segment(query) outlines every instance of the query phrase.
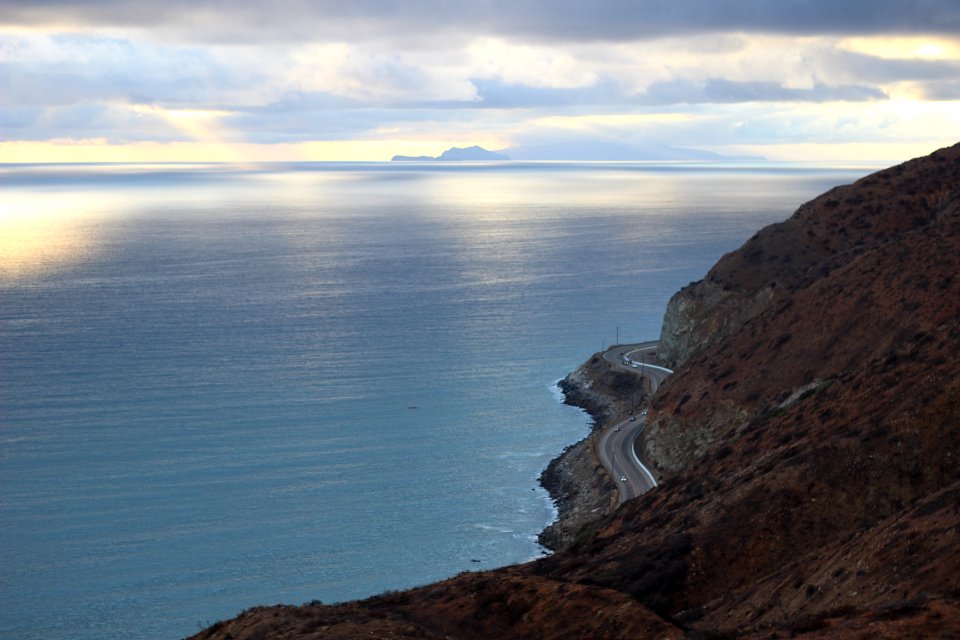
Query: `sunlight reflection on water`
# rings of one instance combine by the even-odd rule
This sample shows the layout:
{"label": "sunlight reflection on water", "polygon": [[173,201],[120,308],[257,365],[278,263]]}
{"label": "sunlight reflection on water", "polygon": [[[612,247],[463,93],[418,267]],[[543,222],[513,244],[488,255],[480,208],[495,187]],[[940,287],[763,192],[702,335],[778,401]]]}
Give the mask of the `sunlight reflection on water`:
{"label": "sunlight reflection on water", "polygon": [[196,620],[229,616],[254,603],[359,597],[540,555],[533,537],[555,513],[535,482],[550,458],[586,431],[586,417],[559,402],[549,385],[611,339],[654,339],[669,296],[766,223],[784,218],[805,199],[857,176],[850,173],[699,170],[690,167],[482,165],[434,166],[341,164],[301,165],[0,166],[0,518],[0,636],[32,640],[94,639],[125,629],[131,638],[179,637],[195,629]]}
{"label": "sunlight reflection on water", "polygon": [[14,281],[52,271],[83,258],[95,250],[98,238],[96,211],[108,204],[103,194],[97,194],[85,199],[77,194],[51,194],[13,193],[6,195],[0,208],[0,281]]}

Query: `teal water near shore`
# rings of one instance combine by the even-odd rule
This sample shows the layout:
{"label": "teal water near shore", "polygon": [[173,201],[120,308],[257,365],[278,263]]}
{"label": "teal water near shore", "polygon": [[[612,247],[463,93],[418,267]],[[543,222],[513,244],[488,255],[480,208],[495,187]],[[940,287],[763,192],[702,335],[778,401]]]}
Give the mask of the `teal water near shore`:
{"label": "teal water near shore", "polygon": [[376,164],[3,166],[0,174],[0,636],[25,639],[176,638],[255,604],[350,599],[537,557],[536,535],[554,513],[536,478],[552,457],[588,431],[586,416],[558,402],[552,383],[610,342],[656,339],[667,298],[764,225],[787,217],[801,202],[869,170],[630,164],[503,164],[438,165]]}

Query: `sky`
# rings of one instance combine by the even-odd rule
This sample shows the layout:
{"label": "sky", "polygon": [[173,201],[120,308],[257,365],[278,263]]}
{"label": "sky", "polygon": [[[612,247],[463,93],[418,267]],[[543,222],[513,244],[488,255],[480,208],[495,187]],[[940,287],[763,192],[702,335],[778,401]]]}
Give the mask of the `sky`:
{"label": "sky", "polygon": [[899,162],[960,141],[960,0],[272,0],[4,0],[0,16],[0,162],[388,160],[392,155],[437,155],[449,147],[479,145],[521,159],[673,159],[760,156],[770,160],[822,163]]}

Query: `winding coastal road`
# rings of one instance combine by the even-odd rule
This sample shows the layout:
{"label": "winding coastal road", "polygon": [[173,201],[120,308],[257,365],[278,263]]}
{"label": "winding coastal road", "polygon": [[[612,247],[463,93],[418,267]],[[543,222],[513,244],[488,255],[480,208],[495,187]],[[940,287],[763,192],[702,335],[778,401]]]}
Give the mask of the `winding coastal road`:
{"label": "winding coastal road", "polygon": [[[604,466],[617,483],[619,505],[648,491],[657,485],[654,475],[636,456],[635,442],[644,429],[646,421],[645,410],[619,423],[608,426],[601,436],[597,446],[597,454]],[[654,342],[613,346],[602,355],[615,369],[627,371],[648,381],[650,395],[654,394],[661,383],[673,371],[648,362],[656,351],[658,343]]]}

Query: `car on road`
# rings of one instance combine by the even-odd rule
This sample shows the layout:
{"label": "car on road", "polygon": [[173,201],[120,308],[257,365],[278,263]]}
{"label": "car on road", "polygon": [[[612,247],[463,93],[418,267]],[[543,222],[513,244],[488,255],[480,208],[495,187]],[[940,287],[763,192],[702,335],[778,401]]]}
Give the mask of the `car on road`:
{"label": "car on road", "polygon": [[621,482],[626,482],[627,480],[626,476],[621,476],[620,479]]}
{"label": "car on road", "polygon": [[636,416],[634,415],[635,416],[631,416],[629,419],[631,422],[636,421]]}
{"label": "car on road", "polygon": [[641,416],[646,416],[648,412],[646,411],[648,410],[644,410],[641,412]]}
{"label": "car on road", "polygon": [[619,432],[620,431],[620,427],[615,427],[614,430],[615,432]]}

